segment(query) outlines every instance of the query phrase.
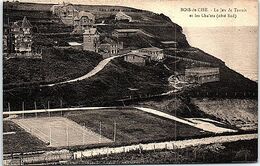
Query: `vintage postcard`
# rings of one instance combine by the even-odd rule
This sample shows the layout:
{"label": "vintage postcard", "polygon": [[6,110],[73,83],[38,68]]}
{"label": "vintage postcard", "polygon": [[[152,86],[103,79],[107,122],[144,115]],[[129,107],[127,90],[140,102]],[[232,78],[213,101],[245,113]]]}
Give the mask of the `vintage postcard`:
{"label": "vintage postcard", "polygon": [[256,163],[258,158],[258,1],[252,0],[106,0],[3,0],[2,68],[3,78],[3,165],[76,165],[99,164],[185,164],[210,163]]}

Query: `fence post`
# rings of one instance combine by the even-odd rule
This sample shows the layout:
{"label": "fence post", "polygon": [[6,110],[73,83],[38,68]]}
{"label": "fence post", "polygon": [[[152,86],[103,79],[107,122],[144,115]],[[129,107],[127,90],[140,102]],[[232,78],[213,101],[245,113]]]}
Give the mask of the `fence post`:
{"label": "fence post", "polygon": [[23,112],[22,117],[24,120],[24,108],[25,110],[24,106],[24,102],[22,102],[22,110]]}
{"label": "fence post", "polygon": [[[37,104],[35,100],[34,103],[35,110],[37,110]],[[37,112],[35,112],[35,115],[37,119]]]}
{"label": "fence post", "polygon": [[142,153],[141,145],[139,145],[139,153]]}
{"label": "fence post", "polygon": [[61,98],[60,100],[60,107],[61,109],[63,105],[62,100]]}
{"label": "fence post", "polygon": [[10,107],[10,103],[8,101],[8,111],[10,112],[11,111]]}
{"label": "fence post", "polygon": [[50,108],[50,104],[48,100],[47,103],[48,114],[49,118],[51,115],[49,114],[51,114],[49,110]]}

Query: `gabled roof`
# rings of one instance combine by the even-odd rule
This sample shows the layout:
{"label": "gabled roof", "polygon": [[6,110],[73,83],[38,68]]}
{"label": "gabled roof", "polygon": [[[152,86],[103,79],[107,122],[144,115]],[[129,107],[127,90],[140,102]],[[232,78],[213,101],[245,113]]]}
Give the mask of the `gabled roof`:
{"label": "gabled roof", "polygon": [[144,58],[149,58],[150,56],[148,54],[136,51],[133,51],[126,54],[127,55],[132,55]]}
{"label": "gabled roof", "polygon": [[69,42],[67,43],[71,46],[81,46],[82,44],[83,43],[73,42]]}
{"label": "gabled roof", "polygon": [[115,17],[124,16],[131,19],[131,17],[124,13],[125,12],[119,11],[116,15],[117,16]]}
{"label": "gabled roof", "polygon": [[219,68],[215,67],[195,67],[193,68],[185,69],[186,72],[203,73],[214,72],[219,72]]}
{"label": "gabled roof", "polygon": [[83,34],[84,35],[91,35],[98,34],[97,28],[89,28],[88,30],[87,28]]}
{"label": "gabled roof", "polygon": [[23,19],[22,23],[21,28],[32,28],[32,26],[28,20],[27,21],[26,15]]}
{"label": "gabled roof", "polygon": [[147,48],[143,48],[139,50],[143,51],[141,50],[148,51],[160,51],[164,50],[156,47],[149,47]]}
{"label": "gabled roof", "polygon": [[112,44],[116,44],[118,43],[114,40],[110,38],[105,37],[101,42],[103,44],[107,44],[105,43]]}
{"label": "gabled roof", "polygon": [[176,44],[178,42],[174,41],[161,41],[161,43],[166,44]]}
{"label": "gabled roof", "polygon": [[14,28],[21,28],[21,23],[22,25],[21,21],[17,21],[13,23],[11,27]]}
{"label": "gabled roof", "polygon": [[95,17],[92,13],[83,11],[80,11],[78,15],[78,19],[81,19],[83,17],[88,17],[90,19],[94,20],[95,18]]}

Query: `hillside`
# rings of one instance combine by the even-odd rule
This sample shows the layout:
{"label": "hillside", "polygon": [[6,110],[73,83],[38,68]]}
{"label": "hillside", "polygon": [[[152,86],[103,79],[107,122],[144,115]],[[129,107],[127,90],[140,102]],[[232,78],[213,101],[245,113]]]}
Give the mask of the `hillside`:
{"label": "hillside", "polygon": [[[82,36],[76,35],[69,35],[72,31],[72,27],[63,25],[59,19],[51,14],[49,10],[51,5],[21,3],[16,7],[8,7],[4,6],[4,22],[7,23],[7,17],[11,21],[21,20],[25,15],[31,22],[34,27],[34,48],[43,48],[43,58],[41,61],[33,60],[4,60],[4,108],[7,108],[7,102],[11,103],[13,109],[21,109],[21,102],[27,102],[26,109],[32,109],[34,100],[38,103],[40,108],[46,107],[47,101],[50,101],[52,107],[58,107],[61,99],[63,102],[64,106],[94,105],[98,106],[115,104],[115,101],[124,98],[131,96],[137,96],[151,94],[158,94],[172,90],[167,81],[168,77],[176,71],[183,72],[185,67],[190,67],[194,64],[183,61],[175,63],[174,59],[168,57],[163,63],[155,63],[145,66],[138,66],[127,63],[120,59],[115,59],[110,63],[98,74],[88,79],[70,84],[66,84],[50,87],[39,88],[39,84],[44,83],[62,81],[82,76],[92,69],[101,59],[101,55],[90,52],[72,50],[74,49],[63,50],[58,47],[66,46],[68,41],[75,41],[82,42]],[[183,92],[187,97],[192,95],[196,97],[196,93],[208,93],[213,97],[222,97],[228,92],[225,97],[236,98],[235,93],[239,93],[244,94],[244,92],[257,93],[257,83],[250,80],[244,77],[240,74],[228,68],[224,62],[196,48],[190,47],[180,26],[170,21],[169,18],[161,14],[155,14],[151,12],[126,7],[77,5],[78,8],[91,11],[98,17],[97,21],[105,21],[108,25],[98,27],[98,31],[102,34],[109,35],[115,28],[139,28],[155,37],[150,37],[140,34],[123,40],[126,49],[147,47],[151,45],[163,48],[159,41],[172,40],[178,41],[180,52],[164,51],[168,55],[177,56],[211,63],[212,66],[218,66],[220,69],[220,82],[203,84],[202,86]],[[114,14],[121,9],[134,18],[135,22],[128,23],[124,22],[115,22],[113,18]],[[170,71],[165,68],[165,64],[172,70]],[[15,85],[27,85],[20,88]]]}
{"label": "hillside", "polygon": [[101,55],[92,52],[69,49],[45,48],[47,49],[43,49],[43,60],[31,59],[4,59],[3,66],[3,72],[4,86],[6,87],[12,85],[20,85],[32,83],[36,83],[40,84],[61,81],[69,79],[80,76],[93,69],[99,62],[102,58]]}
{"label": "hillside", "polygon": [[[21,105],[20,101],[27,101],[27,108],[33,108],[33,101],[37,101],[42,108],[45,104],[46,106],[47,101],[50,101],[51,105],[57,107],[59,106],[60,99],[62,99],[64,106],[81,105],[93,106],[94,105],[99,106],[108,104],[117,100],[131,95],[133,96],[147,94],[158,94],[164,92],[168,90],[168,84],[167,80],[169,73],[163,70],[161,66],[151,66],[141,67],[127,63],[119,59],[118,60],[114,60],[104,68],[101,72],[94,76],[88,79],[73,83],[54,86],[52,87],[43,87],[39,88],[38,86],[23,88],[17,88],[9,90],[4,91],[5,100],[10,102],[14,109],[19,109]],[[136,89],[138,90],[132,91],[128,88]]]}
{"label": "hillside", "polygon": [[[186,40],[185,36],[182,32],[182,28],[178,25],[174,23],[166,16],[162,14],[157,14],[147,11],[140,10],[126,7],[110,6],[79,5],[75,5],[76,9],[81,10],[89,11],[93,13],[96,18],[97,23],[103,21],[110,24],[104,27],[98,25],[98,29],[101,33],[105,33],[109,34],[113,29],[122,28],[138,28],[143,30],[154,35],[157,42],[161,41],[169,40],[173,40],[178,42],[180,47],[188,47],[189,45]],[[8,18],[11,22],[13,21],[22,20],[25,15],[30,21],[34,28],[34,32],[40,35],[43,35],[47,33],[68,33],[72,32],[72,27],[63,25],[57,16],[53,15],[50,11],[52,5],[48,4],[19,3],[16,7],[10,7],[10,3],[4,3],[4,23],[8,23]],[[124,22],[115,22],[114,19],[115,14],[120,10],[125,11],[125,13],[133,17],[134,21],[130,23]],[[52,39],[57,36],[56,35],[52,36],[47,37]]]}

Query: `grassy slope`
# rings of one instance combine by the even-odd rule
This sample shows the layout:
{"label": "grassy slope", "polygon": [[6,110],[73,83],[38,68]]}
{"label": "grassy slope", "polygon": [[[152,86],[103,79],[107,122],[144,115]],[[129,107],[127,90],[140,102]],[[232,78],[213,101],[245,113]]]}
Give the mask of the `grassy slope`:
{"label": "grassy slope", "polygon": [[[167,77],[170,75],[158,65],[141,67],[127,63],[119,59],[118,59],[107,65],[101,72],[94,76],[88,79],[79,82],[68,84],[58,85],[53,87],[31,88],[25,88],[15,89],[8,91],[4,91],[5,100],[10,102],[14,109],[20,109],[22,100],[23,101],[27,102],[27,108],[34,108],[32,103],[35,99],[40,105],[45,104],[48,100],[52,102],[51,105],[59,106],[59,99],[63,99],[64,106],[77,105],[104,105],[108,103],[130,95],[147,94],[156,94],[164,92],[168,90],[167,81]],[[127,88],[137,88],[137,91],[131,91]]]}
{"label": "grassy slope", "polygon": [[10,59],[8,60],[4,59],[3,68],[4,84],[17,84],[37,82],[43,82],[41,83],[49,82],[53,82],[70,79],[71,78],[75,78],[83,75],[94,68],[99,62],[102,58],[100,55],[92,52],[85,51],[81,51],[69,49],[64,49],[66,50],[60,49],[51,48],[49,49],[45,49],[43,53],[43,60],[25,59]]}
{"label": "grassy slope", "polygon": [[42,150],[47,148],[45,144],[42,141],[28,133],[24,131],[24,130],[14,123],[10,121],[3,121],[3,131],[6,132],[16,132],[15,134],[5,135],[3,137],[3,152],[5,153],[24,152],[33,151]]}

